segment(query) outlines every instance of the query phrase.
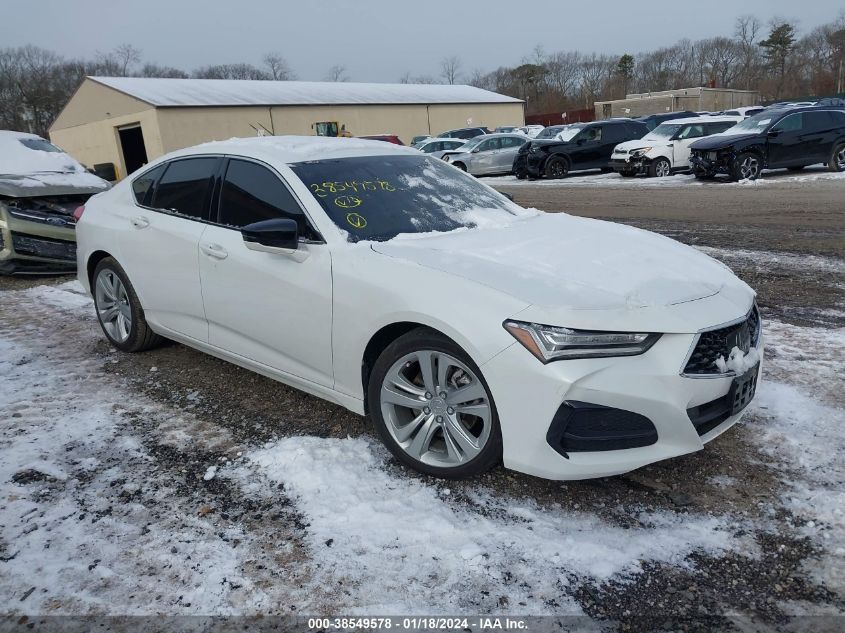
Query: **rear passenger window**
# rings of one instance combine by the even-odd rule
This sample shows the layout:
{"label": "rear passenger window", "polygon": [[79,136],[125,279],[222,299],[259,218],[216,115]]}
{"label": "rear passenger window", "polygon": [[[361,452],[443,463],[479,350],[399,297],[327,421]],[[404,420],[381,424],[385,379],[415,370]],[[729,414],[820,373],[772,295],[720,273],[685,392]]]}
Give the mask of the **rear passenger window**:
{"label": "rear passenger window", "polygon": [[134,179],[132,183],[132,187],[136,202],[140,205],[149,206],[153,196],[154,190],[154,185],[164,171],[166,164],[162,164],[142,174]]}
{"label": "rear passenger window", "polygon": [[220,223],[235,227],[241,227],[260,221],[282,218],[290,218],[298,221],[300,236],[313,237],[314,235],[300,206],[279,177],[267,168],[252,162],[239,160],[230,160],[222,187],[219,218]]}
{"label": "rear passenger window", "polygon": [[805,120],[805,127],[808,132],[826,131],[833,127],[832,120],[829,112],[825,111],[819,112],[809,112],[804,114]]}
{"label": "rear passenger window", "polygon": [[169,164],[156,189],[153,199],[153,207],[178,213],[189,217],[202,219],[206,217],[206,210],[211,189],[212,177],[216,170],[219,159],[214,157],[201,157],[174,161]]}

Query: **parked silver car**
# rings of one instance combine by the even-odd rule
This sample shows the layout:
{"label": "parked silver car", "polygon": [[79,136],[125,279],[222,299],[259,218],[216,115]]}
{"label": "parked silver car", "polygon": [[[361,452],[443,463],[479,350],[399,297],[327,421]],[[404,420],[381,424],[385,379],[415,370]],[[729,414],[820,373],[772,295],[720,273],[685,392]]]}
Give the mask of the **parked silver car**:
{"label": "parked silver car", "polygon": [[431,138],[416,146],[415,148],[422,152],[437,158],[442,158],[445,152],[456,150],[467,143],[466,139],[451,139]]}
{"label": "parked silver car", "polygon": [[473,138],[456,151],[446,152],[443,156],[443,160],[473,175],[506,174],[511,173],[514,160],[520,148],[531,139],[522,134],[490,134]]}

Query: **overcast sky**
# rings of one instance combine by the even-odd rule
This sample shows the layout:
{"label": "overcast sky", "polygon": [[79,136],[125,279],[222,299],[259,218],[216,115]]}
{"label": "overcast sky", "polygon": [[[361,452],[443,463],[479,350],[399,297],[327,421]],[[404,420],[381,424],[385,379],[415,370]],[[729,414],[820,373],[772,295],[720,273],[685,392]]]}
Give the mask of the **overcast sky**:
{"label": "overcast sky", "polygon": [[477,68],[489,71],[503,65],[515,65],[539,43],[548,51],[577,50],[584,52],[631,53],[667,45],[685,37],[693,39],[732,34],[736,15],[752,13],[767,21],[776,14],[798,23],[801,33],[836,18],[845,8],[845,0],[736,0],[729,2],[598,0],[309,0],[143,0],[132,2],[93,0],[3,1],[0,29],[0,47],[32,43],[72,57],[88,57],[127,42],[143,50],[143,60],[190,70],[201,65],[244,61],[258,64],[264,52],[277,51],[285,57],[301,80],[322,80],[332,65],[343,64],[352,81],[396,81],[406,72],[436,76],[443,56],[458,55],[465,73]]}

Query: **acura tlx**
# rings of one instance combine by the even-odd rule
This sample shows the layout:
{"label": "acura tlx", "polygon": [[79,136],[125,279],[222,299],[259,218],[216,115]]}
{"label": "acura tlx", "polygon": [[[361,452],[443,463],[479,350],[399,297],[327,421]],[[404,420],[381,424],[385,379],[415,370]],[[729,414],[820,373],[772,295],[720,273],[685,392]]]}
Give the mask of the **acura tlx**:
{"label": "acura tlx", "polygon": [[120,350],[137,353],[170,338],[368,416],[395,458],[420,472],[453,478],[475,475],[497,464],[552,480],[608,476],[697,450],[736,423],[755,394],[762,363],[762,327],[753,291],[721,263],[668,238],[624,225],[524,209],[461,170],[413,150],[373,141],[304,137],[266,137],[210,143],[165,155],[77,210],[79,280],[93,294],[97,316],[107,339]]}

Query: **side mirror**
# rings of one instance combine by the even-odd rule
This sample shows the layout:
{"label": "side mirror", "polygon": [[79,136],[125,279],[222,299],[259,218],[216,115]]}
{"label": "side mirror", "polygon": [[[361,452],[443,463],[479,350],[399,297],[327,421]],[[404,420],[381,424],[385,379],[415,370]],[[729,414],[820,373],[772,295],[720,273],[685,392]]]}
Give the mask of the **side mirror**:
{"label": "side mirror", "polygon": [[289,255],[295,252],[299,246],[298,237],[298,226],[295,220],[288,218],[280,218],[256,222],[242,227],[241,233],[246,247],[251,250],[276,254],[282,254]]}
{"label": "side mirror", "polygon": [[94,164],[93,168],[91,172],[106,181],[113,182],[117,180],[116,169],[114,163],[101,163],[99,164]]}

